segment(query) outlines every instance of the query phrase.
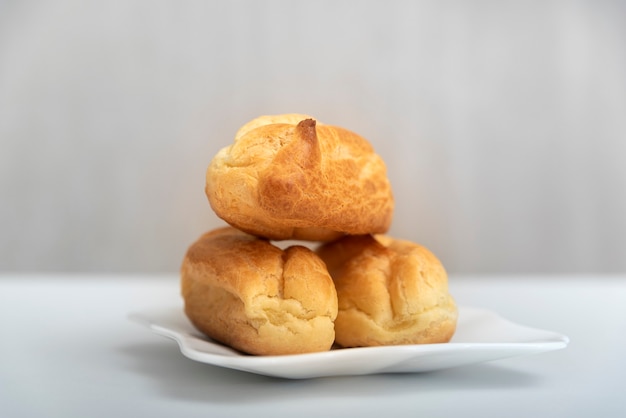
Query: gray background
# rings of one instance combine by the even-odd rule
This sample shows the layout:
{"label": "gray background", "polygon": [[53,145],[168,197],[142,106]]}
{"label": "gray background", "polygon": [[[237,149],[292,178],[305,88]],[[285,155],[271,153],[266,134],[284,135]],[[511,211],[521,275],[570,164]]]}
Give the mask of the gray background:
{"label": "gray background", "polygon": [[305,112],[326,123],[344,126],[366,136],[386,161],[397,202],[391,233],[426,245],[438,255],[452,274],[626,272],[626,25],[626,2],[608,1],[429,1],[180,1],[0,1],[0,271],[176,272],[187,246],[204,231],[223,224],[211,211],[203,192],[205,169],[215,152],[231,143],[238,126],[261,114]]}

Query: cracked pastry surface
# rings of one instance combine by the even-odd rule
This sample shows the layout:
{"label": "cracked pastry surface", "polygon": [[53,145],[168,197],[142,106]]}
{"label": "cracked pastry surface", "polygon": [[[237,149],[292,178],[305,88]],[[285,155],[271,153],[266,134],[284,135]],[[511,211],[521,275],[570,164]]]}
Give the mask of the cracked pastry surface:
{"label": "cracked pastry surface", "polygon": [[449,342],[455,331],[457,319],[457,306],[448,291],[447,273],[439,260],[426,248],[414,243],[385,236],[347,236],[330,243],[323,244],[316,251],[325,262],[335,283],[339,304],[339,311],[335,323],[336,343],[344,347],[437,343]]}
{"label": "cracked pastry surface", "polygon": [[284,250],[272,245],[269,241],[255,237],[230,227],[224,227],[206,233],[190,246],[184,258],[181,268],[181,291],[185,304],[185,313],[196,328],[212,338],[248,354],[265,355],[294,354],[329,350],[333,343],[335,334],[333,322],[337,314],[337,297],[334,285],[324,263],[313,251],[301,246],[292,246]]}
{"label": "cracked pastry surface", "polygon": [[213,211],[232,226],[251,234],[275,240],[291,239],[317,241],[329,241],[346,234],[373,234],[387,232],[392,219],[394,201],[384,162],[364,138],[343,128],[319,123],[310,116],[298,114],[262,116],[249,122],[238,130],[233,144],[220,150],[211,161],[206,173],[206,194]]}

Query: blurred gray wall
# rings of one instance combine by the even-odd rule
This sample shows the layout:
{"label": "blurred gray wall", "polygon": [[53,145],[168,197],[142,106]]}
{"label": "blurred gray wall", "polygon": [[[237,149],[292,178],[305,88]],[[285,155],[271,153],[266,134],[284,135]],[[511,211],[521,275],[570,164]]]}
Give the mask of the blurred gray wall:
{"label": "blurred gray wall", "polygon": [[187,246],[204,231],[223,224],[210,210],[203,192],[205,168],[218,149],[231,143],[238,126],[261,114],[305,112],[326,123],[344,126],[366,136],[386,161],[397,201],[392,234],[425,244],[439,256],[452,274],[626,272],[626,2],[610,1],[180,1],[0,1],[0,271],[176,272]]}

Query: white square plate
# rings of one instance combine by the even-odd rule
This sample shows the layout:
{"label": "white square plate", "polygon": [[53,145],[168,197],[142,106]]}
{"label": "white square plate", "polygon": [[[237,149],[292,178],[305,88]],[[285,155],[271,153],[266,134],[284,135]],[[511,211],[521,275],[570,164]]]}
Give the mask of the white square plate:
{"label": "white square plate", "polygon": [[155,333],[176,340],[183,355],[198,362],[269,376],[297,379],[345,375],[362,375],[380,373],[411,373],[438,370],[523,355],[533,354],[565,348],[569,341],[568,337],[554,332],[532,328],[511,322],[488,310],[477,308],[459,307],[459,318],[455,335],[449,343],[336,349],[325,352],[307,354],[276,356],[254,356],[243,354],[210,339],[196,330],[187,319],[181,307],[169,309],[131,313],[128,318],[146,326]]}

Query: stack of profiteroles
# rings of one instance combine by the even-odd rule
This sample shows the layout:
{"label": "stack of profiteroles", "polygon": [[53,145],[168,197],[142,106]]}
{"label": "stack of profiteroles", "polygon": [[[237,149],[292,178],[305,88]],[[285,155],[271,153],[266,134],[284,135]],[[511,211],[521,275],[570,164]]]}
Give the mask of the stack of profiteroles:
{"label": "stack of profiteroles", "polygon": [[424,246],[386,235],[392,220],[394,201],[384,162],[366,139],[344,128],[324,124],[307,115],[288,114],[255,118],[239,129],[232,144],[215,154],[206,173],[206,192],[211,209],[229,225],[203,234],[188,250],[181,266],[181,288],[186,314],[195,327],[211,338],[242,352],[255,355],[279,355],[326,351],[332,348],[448,342],[455,332],[458,314],[456,305],[448,290],[447,274],[440,261]]}

